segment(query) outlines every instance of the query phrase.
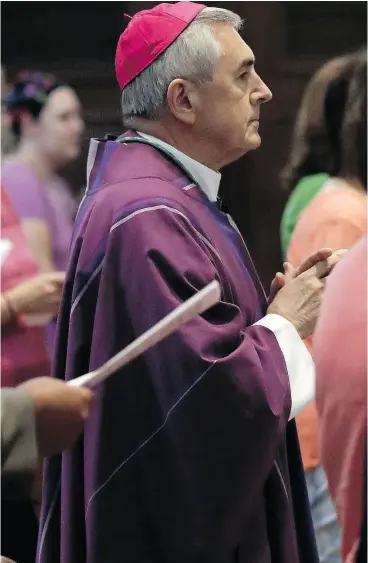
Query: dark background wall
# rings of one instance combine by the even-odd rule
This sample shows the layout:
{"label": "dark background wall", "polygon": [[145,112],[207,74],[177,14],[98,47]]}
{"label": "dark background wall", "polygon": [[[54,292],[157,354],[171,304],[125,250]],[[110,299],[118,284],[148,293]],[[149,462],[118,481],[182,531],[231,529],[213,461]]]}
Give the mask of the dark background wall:
{"label": "dark background wall", "polygon": [[[304,86],[314,71],[329,58],[366,45],[366,1],[312,2],[253,1],[247,2],[210,2],[206,4],[232,9],[246,19],[243,35],[256,54],[258,71],[273,91],[274,100],[263,108],[261,121],[262,149],[248,155],[225,170],[221,189],[227,200],[231,211],[249,245],[264,282],[268,284],[275,270],[280,267],[279,232],[280,218],[287,194],[282,192],[279,182],[279,173],[286,160],[293,122]],[[10,74],[22,68],[38,68],[55,72],[75,86],[84,106],[87,125],[85,148],[81,159],[64,172],[78,189],[84,182],[85,155],[89,136],[102,135],[106,132],[120,133],[119,92],[114,79],[113,59],[117,39],[127,22],[124,13],[133,14],[137,11],[153,6],[155,2],[8,2],[2,2],[2,63]]]}

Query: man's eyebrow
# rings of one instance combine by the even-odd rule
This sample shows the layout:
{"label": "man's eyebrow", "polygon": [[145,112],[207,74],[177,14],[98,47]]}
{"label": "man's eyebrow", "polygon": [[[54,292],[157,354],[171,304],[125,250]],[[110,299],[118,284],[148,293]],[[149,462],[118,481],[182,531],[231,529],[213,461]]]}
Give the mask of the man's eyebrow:
{"label": "man's eyebrow", "polygon": [[255,64],[255,59],[254,57],[250,57],[248,58],[243,60],[241,64],[239,66],[237,70],[238,72],[244,69],[247,69],[253,67]]}

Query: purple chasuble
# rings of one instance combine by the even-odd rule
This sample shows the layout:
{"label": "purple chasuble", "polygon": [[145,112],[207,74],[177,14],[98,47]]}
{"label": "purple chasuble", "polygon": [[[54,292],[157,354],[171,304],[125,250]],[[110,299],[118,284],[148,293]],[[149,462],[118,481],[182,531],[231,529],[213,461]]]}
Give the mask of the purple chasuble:
{"label": "purple chasuble", "polygon": [[296,563],[317,563],[294,422],[288,425],[291,403],[289,381],[284,359],[273,332],[262,326],[251,326],[266,313],[266,299],[246,247],[226,215],[210,202],[179,165],[151,144],[120,143],[108,137],[102,141],[92,141],[88,167],[89,184],[76,221],[70,263],[59,322],[55,376],[69,380],[96,368],[209,282],[217,278],[222,288],[221,302],[116,374],[97,389],[93,409],[83,436],[71,451],[48,461],[37,558],[38,563]]}

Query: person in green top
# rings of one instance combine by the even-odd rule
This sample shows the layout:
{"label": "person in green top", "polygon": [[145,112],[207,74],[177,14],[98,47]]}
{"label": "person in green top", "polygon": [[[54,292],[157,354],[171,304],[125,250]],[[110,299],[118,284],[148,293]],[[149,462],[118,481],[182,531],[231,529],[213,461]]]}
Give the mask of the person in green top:
{"label": "person in green top", "polygon": [[286,257],[289,244],[293,232],[300,215],[305,208],[319,192],[329,178],[329,175],[324,173],[320,173],[316,174],[312,174],[301,178],[292,192],[288,200],[282,217],[281,226],[281,243],[283,256]]}
{"label": "person in green top", "polygon": [[334,176],[341,168],[340,132],[347,98],[348,87],[355,63],[359,53],[354,53],[336,58],[328,62],[319,69],[309,82],[305,91],[296,120],[289,159],[282,173],[281,178],[283,186],[290,195],[283,213],[280,232],[282,253],[285,258],[290,240],[297,222],[302,212],[319,192],[326,183],[330,176]]}

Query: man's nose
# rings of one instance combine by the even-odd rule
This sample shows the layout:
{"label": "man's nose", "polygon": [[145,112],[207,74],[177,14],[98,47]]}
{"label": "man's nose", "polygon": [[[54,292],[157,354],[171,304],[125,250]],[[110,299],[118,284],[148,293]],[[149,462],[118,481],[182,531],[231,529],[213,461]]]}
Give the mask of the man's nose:
{"label": "man's nose", "polygon": [[261,78],[257,77],[259,81],[259,83],[255,89],[253,94],[251,96],[251,103],[255,105],[259,105],[268,102],[272,99],[272,93],[268,86],[263,82]]}
{"label": "man's nose", "polygon": [[263,86],[262,99],[261,103],[263,103],[271,101],[273,96],[271,91],[266,84],[262,82]]}

